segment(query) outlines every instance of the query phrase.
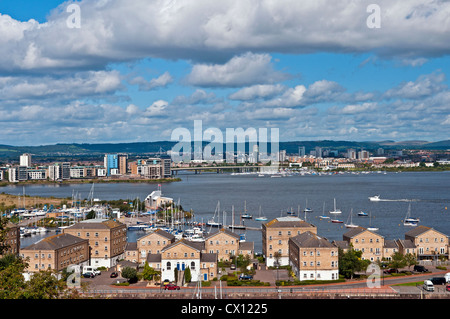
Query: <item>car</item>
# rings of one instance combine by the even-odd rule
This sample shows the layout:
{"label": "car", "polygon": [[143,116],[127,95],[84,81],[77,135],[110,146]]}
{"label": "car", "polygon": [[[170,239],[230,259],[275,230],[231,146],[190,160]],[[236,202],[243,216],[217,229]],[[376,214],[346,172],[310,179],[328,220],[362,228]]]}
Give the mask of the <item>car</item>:
{"label": "car", "polygon": [[166,285],[164,289],[167,290],[180,290],[180,287],[174,284],[169,284],[167,285]]}
{"label": "car", "polygon": [[428,269],[421,265],[415,265],[414,267],[414,271],[419,272],[428,272]]}
{"label": "car", "polygon": [[442,285],[446,284],[446,280],[445,277],[435,277],[428,279],[435,285]]}
{"label": "car", "polygon": [[446,285],[446,291],[450,292],[450,285]]}
{"label": "car", "polygon": [[165,279],[163,283],[164,286],[166,286],[170,284],[170,281],[167,279]]}
{"label": "car", "polygon": [[395,269],[391,268],[393,269],[384,270],[384,273],[387,274],[398,273],[398,271],[399,270]]}
{"label": "car", "polygon": [[423,289],[427,291],[434,291],[434,287],[433,283],[429,280],[425,280],[423,285]]}
{"label": "car", "polygon": [[114,278],[118,277],[118,273],[117,272],[113,272],[110,274],[110,278]]}
{"label": "car", "polygon": [[242,274],[239,276],[239,280],[252,280],[253,278],[253,276],[252,275]]}
{"label": "car", "polygon": [[87,273],[83,273],[83,277],[86,278],[94,278],[95,276],[95,274],[91,272],[85,272]]}
{"label": "car", "polygon": [[231,264],[230,267],[231,270],[235,270],[236,269],[236,265],[235,264]]}

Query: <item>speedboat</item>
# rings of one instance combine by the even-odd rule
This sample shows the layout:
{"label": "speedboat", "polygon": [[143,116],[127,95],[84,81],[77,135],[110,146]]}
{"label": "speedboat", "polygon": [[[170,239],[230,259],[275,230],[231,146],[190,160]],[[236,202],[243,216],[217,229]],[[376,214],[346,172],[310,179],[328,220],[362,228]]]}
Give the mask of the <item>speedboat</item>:
{"label": "speedboat", "polygon": [[357,214],[357,215],[361,217],[366,217],[370,216],[366,213],[362,211]]}
{"label": "speedboat", "polygon": [[380,195],[377,195],[369,197],[369,200],[372,201],[380,201],[381,199],[380,200]]}

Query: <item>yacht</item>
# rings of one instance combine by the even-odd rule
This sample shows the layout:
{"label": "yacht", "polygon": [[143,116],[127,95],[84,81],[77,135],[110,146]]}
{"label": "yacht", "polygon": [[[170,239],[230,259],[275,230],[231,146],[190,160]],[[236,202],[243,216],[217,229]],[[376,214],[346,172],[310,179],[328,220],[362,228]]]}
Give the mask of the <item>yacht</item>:
{"label": "yacht", "polygon": [[380,195],[377,195],[369,197],[369,200],[372,201],[380,201],[381,199],[380,200]]}
{"label": "yacht", "polygon": [[353,214],[353,210],[352,208],[346,224],[345,225],[346,228],[356,228],[360,226],[353,224],[352,219]]}
{"label": "yacht", "polygon": [[339,209],[336,209],[336,199],[334,199],[334,207],[333,211],[328,212],[331,214],[340,214],[343,212]]}

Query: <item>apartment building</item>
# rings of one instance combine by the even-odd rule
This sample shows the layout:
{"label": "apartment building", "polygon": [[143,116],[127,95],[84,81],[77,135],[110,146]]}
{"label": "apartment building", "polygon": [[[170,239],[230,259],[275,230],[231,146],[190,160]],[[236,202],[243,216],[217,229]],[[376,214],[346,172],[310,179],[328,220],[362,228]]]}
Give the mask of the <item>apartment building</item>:
{"label": "apartment building", "polygon": [[316,234],[308,231],[289,238],[289,264],[291,267],[298,280],[335,280],[339,279],[338,256],[338,247],[334,245],[325,238],[320,237]]}
{"label": "apartment building", "polygon": [[8,222],[6,226],[6,231],[4,241],[4,243],[2,243],[2,246],[6,247],[4,254],[15,254],[15,255],[19,254],[20,242],[20,228],[16,225],[9,222]]}
{"label": "apartment building", "polygon": [[175,268],[179,272],[184,272],[189,267],[191,273],[192,281],[204,281],[211,280],[217,276],[217,254],[205,253],[203,251],[204,243],[198,242],[193,242],[183,239],[169,245],[162,250],[160,254],[149,254],[148,256],[149,264],[159,263],[161,267],[161,279],[173,281],[177,280],[175,277]]}
{"label": "apartment building", "polygon": [[52,270],[61,271],[69,266],[75,265],[84,266],[89,264],[89,241],[66,233],[51,236],[43,239],[31,245],[20,250],[20,253],[23,258],[28,258],[28,262],[29,266],[27,270],[30,272],[36,272],[49,269]]}
{"label": "apartment building", "polygon": [[383,249],[385,246],[385,241],[384,237],[372,231],[370,231],[363,227],[357,227],[350,230],[343,234],[343,240],[351,244],[356,251],[362,251],[362,260],[369,260],[373,262],[377,261],[381,261],[382,257],[389,257],[392,255],[386,256],[383,255]]}
{"label": "apartment building", "polygon": [[138,257],[136,262],[140,264],[144,264],[147,258],[147,254],[160,254],[163,249],[164,248],[175,241],[175,236],[161,229],[158,229],[153,232],[137,239],[137,246],[136,248],[138,252]]}
{"label": "apartment building", "polygon": [[280,266],[289,264],[289,238],[298,235],[307,231],[317,234],[317,228],[315,225],[308,223],[297,217],[288,216],[286,217],[278,217],[262,225],[262,243],[263,253],[266,259],[266,266],[274,266],[277,260]]}
{"label": "apartment building", "polygon": [[124,254],[127,241],[127,230],[126,225],[114,220],[92,219],[77,223],[64,229],[64,233],[68,234],[89,240],[90,254],[90,262],[92,266],[98,266],[111,267],[116,265],[118,261],[124,258]]}
{"label": "apartment building", "polygon": [[449,237],[443,233],[436,230],[432,228],[425,226],[418,226],[405,233],[405,241],[411,241],[416,248],[415,252],[418,260],[436,260],[441,256],[449,258]]}
{"label": "apartment building", "polygon": [[219,261],[229,261],[231,256],[246,255],[253,256],[254,250],[254,242],[240,242],[240,236],[237,234],[224,228],[222,228],[217,231],[207,236],[205,240],[205,252],[217,254]]}

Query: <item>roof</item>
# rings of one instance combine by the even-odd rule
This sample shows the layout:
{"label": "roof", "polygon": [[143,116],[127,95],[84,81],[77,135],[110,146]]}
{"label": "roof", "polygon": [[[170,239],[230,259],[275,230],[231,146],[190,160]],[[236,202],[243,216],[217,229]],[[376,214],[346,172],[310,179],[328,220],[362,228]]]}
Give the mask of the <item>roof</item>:
{"label": "roof", "polygon": [[155,234],[157,234],[163,237],[164,237],[170,241],[174,240],[175,238],[175,236],[171,234],[164,230],[160,229],[156,229],[156,230],[139,238],[138,240],[140,240],[145,237]]}
{"label": "roof", "polygon": [[125,250],[129,250],[127,251],[134,250],[138,250],[137,246],[137,242],[129,242],[127,241]]}
{"label": "roof", "polygon": [[21,250],[55,250],[76,244],[83,243],[89,241],[87,239],[83,239],[79,237],[64,233],[44,238],[39,241],[24,248]]}
{"label": "roof", "polygon": [[79,222],[66,228],[67,229],[110,229],[126,225],[122,223],[112,219],[106,220],[94,219],[96,220],[87,220]]}
{"label": "roof", "polygon": [[333,241],[332,243],[339,248],[343,249],[344,250],[349,249],[349,242],[347,241]]}
{"label": "roof", "polygon": [[287,227],[291,228],[300,227],[317,227],[313,225],[309,223],[308,223],[297,217],[288,216],[286,217],[279,217],[272,220],[267,223],[263,224],[267,227],[272,227],[276,228],[281,227]]}
{"label": "roof", "polygon": [[416,246],[413,241],[409,240],[401,240],[401,239],[397,241],[405,248],[413,249],[417,247]]}
{"label": "roof", "polygon": [[350,230],[343,234],[343,238],[344,237],[352,238],[364,232],[369,232],[378,236],[382,237],[384,237],[374,232],[370,231],[363,227],[359,226],[358,227],[350,229]]}
{"label": "roof", "polygon": [[240,238],[241,237],[237,234],[229,230],[224,228],[221,228],[216,231],[210,234],[206,237],[206,240],[210,239],[212,237],[217,235],[221,233],[224,233],[235,238],[239,240]]}
{"label": "roof", "polygon": [[162,253],[163,252],[171,248],[181,244],[185,245],[196,250],[200,252],[203,250],[204,246],[204,242],[194,242],[184,239],[182,239],[168,245],[162,249]]}
{"label": "roof", "polygon": [[218,258],[216,253],[202,253],[200,257],[200,261],[203,262],[217,262],[217,258]]}
{"label": "roof", "polygon": [[291,241],[295,243],[298,247],[303,248],[307,248],[305,247],[312,248],[310,247],[317,248],[333,248],[336,246],[331,243],[325,238],[319,236],[309,231],[303,233],[296,236],[290,238]]}
{"label": "roof", "polygon": [[160,253],[158,254],[148,254],[147,257],[147,262],[161,262],[161,255]]}
{"label": "roof", "polygon": [[240,242],[239,245],[239,250],[252,250],[253,252],[254,248],[254,242],[250,242],[244,241],[246,242]]}
{"label": "roof", "polygon": [[398,245],[396,240],[385,240],[384,243],[384,247],[382,248],[398,248]]}
{"label": "roof", "polygon": [[[409,231],[405,233],[405,237],[416,237],[423,234],[428,231],[433,230],[442,234],[443,234],[443,233],[436,230],[430,227],[429,227],[421,225],[415,227]],[[447,235],[444,234],[446,237]]]}

